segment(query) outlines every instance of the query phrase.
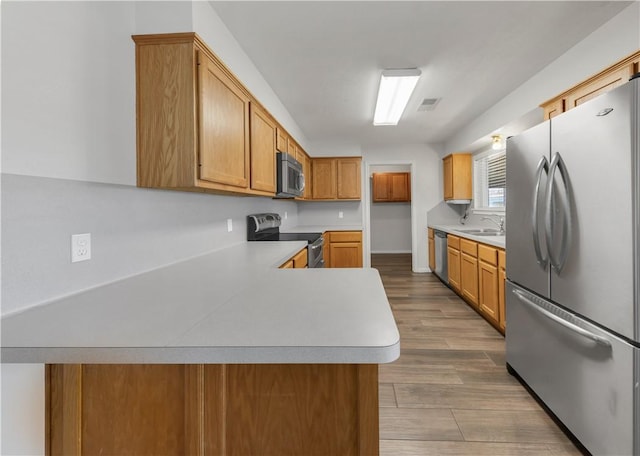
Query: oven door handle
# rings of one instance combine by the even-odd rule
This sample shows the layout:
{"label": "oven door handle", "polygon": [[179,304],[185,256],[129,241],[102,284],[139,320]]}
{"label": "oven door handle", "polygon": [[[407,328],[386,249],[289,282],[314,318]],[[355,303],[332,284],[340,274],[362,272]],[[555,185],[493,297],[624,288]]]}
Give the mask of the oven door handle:
{"label": "oven door handle", "polygon": [[318,248],[322,247],[323,244],[321,243],[316,245],[311,245],[311,249],[314,250]]}

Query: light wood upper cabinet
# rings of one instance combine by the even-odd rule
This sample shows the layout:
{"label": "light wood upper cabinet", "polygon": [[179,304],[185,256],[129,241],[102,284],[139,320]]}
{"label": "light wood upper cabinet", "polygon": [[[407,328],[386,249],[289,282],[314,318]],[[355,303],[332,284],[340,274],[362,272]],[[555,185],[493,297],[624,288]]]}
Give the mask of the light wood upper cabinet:
{"label": "light wood upper cabinet", "polygon": [[217,66],[215,62],[203,52],[198,52],[198,68],[200,93],[199,128],[199,162],[200,168],[199,177],[203,180],[240,187],[247,187],[249,175],[249,98],[223,70]]}
{"label": "light wood upper cabinet", "polygon": [[341,158],[337,159],[337,195],[338,199],[361,199],[361,160],[358,156],[353,158]]}
{"label": "light wood upper cabinet", "polygon": [[621,60],[593,76],[551,99],[541,104],[544,114],[544,119],[546,120],[575,107],[595,97],[627,82],[632,75],[640,71],[640,51],[638,51]]}
{"label": "light wood upper cabinet", "polygon": [[277,127],[276,132],[277,136],[276,141],[276,146],[277,150],[281,152],[288,153],[288,135],[285,130],[281,127]]}
{"label": "light wood upper cabinet", "polygon": [[472,197],[472,169],[471,154],[467,153],[462,153],[458,154],[452,154],[443,158],[443,169],[444,197],[445,201],[450,200],[470,200]]}
{"label": "light wood upper cabinet", "polygon": [[407,202],[411,201],[410,190],[410,173],[373,173],[373,196],[372,198],[373,202]]}
{"label": "light wood upper cabinet", "polygon": [[313,181],[312,193],[313,199],[337,199],[337,163],[336,159],[328,158],[314,158],[311,163],[312,169],[312,183]]}
{"label": "light wood upper cabinet", "polygon": [[251,188],[257,190],[261,190],[275,193],[276,187],[276,170],[275,166],[276,152],[276,128],[275,123],[271,117],[262,109],[257,105],[251,103]]}
{"label": "light wood upper cabinet", "polygon": [[303,194],[303,199],[311,199],[312,195],[312,183],[311,164],[311,160],[309,156],[305,154],[304,156],[303,169],[303,174],[305,178],[305,186]]}
{"label": "light wood upper cabinet", "polygon": [[348,157],[346,158],[311,158],[311,165],[312,185],[311,189],[312,199],[317,200],[359,200],[361,197],[361,157]]}

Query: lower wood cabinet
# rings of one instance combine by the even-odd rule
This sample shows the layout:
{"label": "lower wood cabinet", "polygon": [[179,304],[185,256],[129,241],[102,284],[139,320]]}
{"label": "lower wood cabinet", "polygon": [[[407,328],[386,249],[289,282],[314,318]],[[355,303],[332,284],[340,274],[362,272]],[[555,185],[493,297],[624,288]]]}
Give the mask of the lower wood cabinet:
{"label": "lower wood cabinet", "polygon": [[478,264],[477,255],[478,243],[462,238],[460,240],[460,289],[462,296],[474,307],[478,307]]}
{"label": "lower wood cabinet", "polygon": [[378,365],[326,364],[157,365],[89,365],[67,364],[46,366],[46,435],[45,454],[54,456],[126,455],[216,455],[351,455],[366,456],[378,454]]}
{"label": "lower wood cabinet", "polygon": [[447,251],[448,263],[449,286],[474,308],[488,321],[504,334],[506,326],[505,304],[506,262],[505,250],[449,234]]}
{"label": "lower wood cabinet", "polygon": [[308,252],[307,248],[302,248],[299,252],[286,262],[280,266],[280,269],[297,268],[306,268],[308,265]]}
{"label": "lower wood cabinet", "polygon": [[328,256],[324,257],[325,263],[325,267],[338,268],[360,268],[363,266],[362,253],[362,231],[334,231],[325,236],[325,245],[328,251]]}
{"label": "lower wood cabinet", "polygon": [[460,237],[449,235],[447,236],[448,246],[447,250],[448,264],[448,276],[449,284],[455,291],[460,292],[461,288],[460,280],[461,262],[459,247]]}
{"label": "lower wood cabinet", "polygon": [[428,253],[429,257],[428,262],[429,268],[431,271],[435,271],[435,238],[434,231],[432,228],[428,228]]}
{"label": "lower wood cabinet", "polygon": [[478,247],[478,256],[479,260],[478,264],[479,298],[479,310],[487,319],[495,325],[499,324],[499,303],[497,255],[498,251],[496,248],[480,244]]}
{"label": "lower wood cabinet", "polygon": [[498,273],[499,277],[498,282],[499,282],[498,286],[499,318],[499,326],[503,333],[506,331],[506,298],[505,294],[506,286],[506,254],[504,250],[498,250]]}

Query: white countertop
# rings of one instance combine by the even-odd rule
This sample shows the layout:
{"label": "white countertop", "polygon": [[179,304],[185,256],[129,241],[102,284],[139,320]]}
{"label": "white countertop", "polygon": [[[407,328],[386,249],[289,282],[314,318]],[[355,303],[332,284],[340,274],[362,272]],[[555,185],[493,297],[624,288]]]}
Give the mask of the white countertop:
{"label": "white countertop", "polygon": [[2,363],[386,363],[399,357],[399,334],[377,269],[278,269],[279,266],[305,246],[305,241],[286,242],[249,242],[217,251],[54,301],[2,319]]}
{"label": "white countertop", "polygon": [[427,227],[442,231],[489,245],[505,249],[506,236],[480,236],[474,235],[460,231],[461,230],[484,229],[488,228],[474,225],[433,225],[431,224]]}
{"label": "white countertop", "polygon": [[281,232],[288,233],[294,233],[317,232],[323,233],[326,231],[362,231],[363,229],[361,225],[311,225],[309,226],[297,226],[289,228],[281,228]]}

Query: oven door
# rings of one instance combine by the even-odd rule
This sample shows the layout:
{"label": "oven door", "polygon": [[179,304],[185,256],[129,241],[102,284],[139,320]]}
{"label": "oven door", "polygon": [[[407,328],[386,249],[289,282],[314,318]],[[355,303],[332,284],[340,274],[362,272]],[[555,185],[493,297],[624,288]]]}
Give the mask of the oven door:
{"label": "oven door", "polygon": [[308,268],[323,268],[325,263],[323,257],[323,249],[324,241],[322,236],[319,239],[312,243],[308,247]]}

